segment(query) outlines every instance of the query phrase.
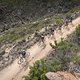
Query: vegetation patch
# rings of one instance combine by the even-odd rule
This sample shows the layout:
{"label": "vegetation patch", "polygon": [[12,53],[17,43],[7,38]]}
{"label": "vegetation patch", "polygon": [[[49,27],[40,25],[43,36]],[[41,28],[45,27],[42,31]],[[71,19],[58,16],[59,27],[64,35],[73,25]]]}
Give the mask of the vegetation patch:
{"label": "vegetation patch", "polygon": [[55,24],[53,23],[59,24],[63,23],[63,19],[59,16],[54,16],[56,17],[53,16],[46,19],[48,20],[45,20],[45,19],[34,22],[27,24],[26,25],[15,28],[12,28],[4,32],[0,35],[0,43],[11,42],[15,42],[15,41],[28,35],[30,35],[36,31],[34,30],[39,30],[45,27],[45,26],[49,26],[51,24]]}
{"label": "vegetation patch", "polygon": [[[76,48],[77,50],[77,52],[79,52],[78,51],[80,48],[77,44],[77,42],[74,43],[67,40],[63,41],[65,40],[61,39],[61,42],[57,43],[57,41],[55,41],[55,45],[54,45],[50,43],[51,46],[53,50],[47,57],[41,60],[35,62],[33,66],[34,67],[30,67],[30,71],[28,75],[29,76],[24,77],[25,80],[47,80],[45,76],[46,73],[51,71],[52,72],[62,71],[66,71],[70,70],[70,63],[73,63],[75,65],[80,65],[80,58],[79,54],[77,53],[76,52]],[[76,29],[76,33],[79,32],[77,30],[78,28]],[[76,36],[76,34],[74,35]]]}

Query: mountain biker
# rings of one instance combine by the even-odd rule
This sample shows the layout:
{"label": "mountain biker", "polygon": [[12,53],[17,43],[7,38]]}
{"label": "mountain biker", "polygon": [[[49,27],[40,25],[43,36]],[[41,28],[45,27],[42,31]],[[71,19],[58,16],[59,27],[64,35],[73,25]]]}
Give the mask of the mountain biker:
{"label": "mountain biker", "polygon": [[34,36],[34,37],[38,37],[39,34],[37,30],[36,29]]}
{"label": "mountain biker", "polygon": [[44,35],[43,34],[39,37],[41,37],[41,42],[44,43]]}
{"label": "mountain biker", "polygon": [[26,52],[27,51],[23,50],[18,53],[21,58],[25,58],[26,56]]}
{"label": "mountain biker", "polygon": [[69,18],[69,22],[70,22],[72,26],[74,26],[72,22],[73,19],[72,16]]}
{"label": "mountain biker", "polygon": [[69,20],[72,24],[73,17],[72,19],[72,15]]}
{"label": "mountain biker", "polygon": [[22,64],[22,63],[27,61],[30,56],[29,52],[24,51],[26,50],[21,50],[23,51],[18,52],[19,58],[18,64]]}
{"label": "mountain biker", "polygon": [[43,46],[44,49],[46,47],[45,40],[45,35],[44,34],[40,34],[40,37],[39,42],[40,40],[39,44]]}
{"label": "mountain biker", "polygon": [[69,22],[67,18],[65,21],[65,26],[69,26],[68,25]]}
{"label": "mountain biker", "polygon": [[37,40],[35,41],[39,41],[40,35],[36,29],[34,36],[34,38]]}
{"label": "mountain biker", "polygon": [[54,35],[54,29],[51,27],[50,29],[51,35]]}
{"label": "mountain biker", "polygon": [[48,31],[48,27],[43,28],[45,29],[45,37],[47,35]]}
{"label": "mountain biker", "polygon": [[54,32],[54,29],[52,28],[49,29],[53,32]]}

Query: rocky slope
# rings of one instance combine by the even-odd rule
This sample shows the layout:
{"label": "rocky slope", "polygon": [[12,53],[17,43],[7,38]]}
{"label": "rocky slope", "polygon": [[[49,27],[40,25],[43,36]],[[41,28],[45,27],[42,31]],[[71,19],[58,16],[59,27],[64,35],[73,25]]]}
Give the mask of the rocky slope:
{"label": "rocky slope", "polygon": [[[23,35],[26,35],[31,32],[32,34],[35,31],[36,27],[41,27],[41,28],[47,25],[44,24],[49,24],[50,27],[54,27],[50,25],[54,22],[55,22],[52,17],[54,14],[58,14],[58,15],[63,13],[63,14],[69,12],[71,8],[72,12],[77,11],[72,9],[72,8],[76,9],[78,6],[78,10],[80,10],[80,4],[79,6],[80,1],[77,2],[77,0],[73,2],[73,0],[69,1],[59,0],[58,1],[54,0],[55,1],[51,0],[47,0],[49,1],[43,0],[34,0],[36,1],[30,0],[18,0],[14,1],[16,0],[11,1],[7,0],[2,0],[4,1],[0,2],[0,45],[1,43],[0,48],[0,70],[1,70],[12,63],[15,59],[16,57],[17,59],[17,51],[18,53],[19,49],[21,49],[25,48],[25,49],[31,46],[37,42],[38,41],[36,41],[34,36],[31,36],[31,37],[28,42],[26,39],[26,38],[12,44],[10,43],[13,42],[19,38],[17,37],[21,38],[25,36]],[[31,23],[31,22],[34,22],[31,25],[27,25],[27,27],[24,27],[23,25]],[[64,21],[63,16],[61,15],[61,16],[63,18],[59,19]],[[47,17],[50,16],[50,19],[44,18]],[[38,19],[40,20],[41,18],[41,21],[37,22]],[[45,34],[45,32],[40,33],[43,34]],[[79,15],[76,17],[80,16],[80,12]],[[4,43],[5,43],[6,41],[6,44],[1,44]],[[73,76],[70,73],[71,77]],[[50,21],[50,23],[48,22],[46,21]],[[19,35],[21,34],[21,36],[17,36]],[[35,22],[32,21],[37,21]],[[10,32],[9,34],[7,33]],[[74,79],[76,80],[75,77]],[[13,27],[13,31],[12,29]],[[12,38],[12,42],[11,40]],[[37,25],[39,26],[36,26]],[[18,27],[20,28],[17,28]],[[5,31],[6,30],[8,31]],[[14,34],[16,35],[13,35]]]}
{"label": "rocky slope", "polygon": [[[28,39],[27,36],[24,38],[18,41],[13,44],[9,43],[6,44],[1,46],[0,51],[0,70],[1,70],[12,63],[15,59],[16,57],[17,59],[17,54],[19,50],[24,49],[28,49],[29,48],[37,42],[37,39],[39,41],[34,35],[33,33],[29,38],[29,40],[26,39]],[[50,28],[48,28],[47,33],[43,27],[43,30],[39,32],[39,34],[43,34],[43,35],[47,36],[50,31]],[[55,28],[54,27],[56,26],[53,26],[52,24],[48,26]],[[75,15],[75,18],[80,17],[78,16],[76,17]],[[56,31],[57,26],[55,29]],[[74,18],[73,17],[73,19],[74,19]],[[33,25],[34,25],[34,24],[33,23]],[[64,25],[64,24],[63,23],[63,25]]]}
{"label": "rocky slope", "polygon": [[34,0],[36,1],[30,0],[15,0],[17,1],[13,0],[12,1],[10,0],[2,0],[4,1],[0,1],[0,32],[2,32],[9,29],[9,28],[18,27],[22,25],[23,24],[25,24],[25,22],[31,22],[36,20],[40,18],[43,18],[44,16],[53,15],[57,13],[63,13],[67,12],[71,9],[72,9],[77,6],[79,6],[80,1],[78,0],[69,0],[71,1],[67,0],[66,1],[64,0],[56,0],[58,1],[54,0],[46,0],[48,1],[44,0]]}

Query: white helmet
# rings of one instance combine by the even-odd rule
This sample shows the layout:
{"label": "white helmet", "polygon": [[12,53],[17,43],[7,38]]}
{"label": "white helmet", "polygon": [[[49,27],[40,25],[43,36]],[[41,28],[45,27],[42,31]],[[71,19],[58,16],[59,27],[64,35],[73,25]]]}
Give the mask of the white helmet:
{"label": "white helmet", "polygon": [[24,52],[26,50],[21,50]]}

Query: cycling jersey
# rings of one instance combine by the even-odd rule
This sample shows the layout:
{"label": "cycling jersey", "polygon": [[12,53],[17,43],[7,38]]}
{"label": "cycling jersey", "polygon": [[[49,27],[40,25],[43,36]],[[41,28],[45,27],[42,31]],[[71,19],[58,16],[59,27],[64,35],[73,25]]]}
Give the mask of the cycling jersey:
{"label": "cycling jersey", "polygon": [[21,55],[24,59],[26,56],[26,51],[22,51],[18,53],[20,54],[18,55]]}

